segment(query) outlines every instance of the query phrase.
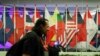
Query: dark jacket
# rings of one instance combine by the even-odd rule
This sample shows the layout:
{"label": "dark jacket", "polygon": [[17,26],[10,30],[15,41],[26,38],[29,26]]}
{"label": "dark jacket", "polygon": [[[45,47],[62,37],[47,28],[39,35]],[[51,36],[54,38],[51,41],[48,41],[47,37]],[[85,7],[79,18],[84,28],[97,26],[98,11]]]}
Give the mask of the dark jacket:
{"label": "dark jacket", "polygon": [[53,47],[49,45],[48,48],[49,56],[59,56],[59,52],[60,50],[59,45],[55,46],[53,46]]}
{"label": "dark jacket", "polygon": [[40,36],[38,36],[38,34],[34,31],[27,33],[23,38],[12,46],[7,53],[6,56],[22,56],[23,53],[28,54],[30,54],[30,56],[44,56],[44,51],[43,46],[40,40]]}

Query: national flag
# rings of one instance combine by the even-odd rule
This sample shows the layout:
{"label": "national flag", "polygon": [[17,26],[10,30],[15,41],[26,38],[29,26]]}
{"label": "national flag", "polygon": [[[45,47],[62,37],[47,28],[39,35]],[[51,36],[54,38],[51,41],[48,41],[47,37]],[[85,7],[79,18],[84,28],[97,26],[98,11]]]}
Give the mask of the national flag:
{"label": "national flag", "polygon": [[14,29],[14,25],[12,20],[9,15],[9,12],[6,12],[5,18],[6,22],[6,25],[5,28],[6,26],[5,31],[5,41],[6,41],[10,38],[12,33],[13,33]]}
{"label": "national flag", "polygon": [[4,28],[3,27],[3,23],[1,18],[3,16],[1,15],[0,15],[0,29]]}
{"label": "national flag", "polygon": [[70,15],[69,12],[68,8],[67,8],[66,21],[66,25],[65,23],[66,29],[65,27],[66,30],[64,34],[66,34],[64,36],[64,40],[61,44],[62,47],[63,45],[64,49],[69,43],[76,33],[77,32],[76,27],[76,21],[73,20]]}
{"label": "national flag", "polygon": [[69,9],[67,7],[67,15],[66,16],[68,21],[71,20],[73,20],[71,16],[70,15]]}
{"label": "national flag", "polygon": [[[14,28],[13,31],[11,35],[8,40],[8,42],[12,44],[12,46],[15,42],[14,41],[15,36],[14,35],[14,30],[15,32]],[[13,23],[12,17],[13,19],[14,9],[13,7],[9,8],[8,7],[7,12],[8,12],[10,17]],[[14,22],[13,24],[13,29],[14,27]]]}
{"label": "national flag", "polygon": [[67,46],[65,45],[67,42],[66,37],[67,39],[66,34],[66,25],[68,18],[71,19],[72,19],[69,13],[68,7],[66,10],[65,8],[64,18],[63,19],[65,26],[64,34],[59,38],[59,44],[63,47],[65,48]]}
{"label": "national flag", "polygon": [[61,43],[61,47],[62,46],[65,48],[69,43],[74,36],[77,32],[77,30],[75,29],[67,29],[66,33],[65,34],[63,43]]}
{"label": "national flag", "polygon": [[[66,8],[65,10],[63,18],[64,26],[64,31],[63,35],[61,35],[58,39],[60,45],[65,41],[67,41],[63,38],[65,38],[65,33],[66,29],[65,31],[66,27],[66,14],[69,14],[67,13],[66,12]],[[67,10],[67,12],[68,12],[68,11]]]}
{"label": "national flag", "polygon": [[84,20],[86,20],[86,24],[87,36],[87,43],[91,43],[90,42],[96,33],[97,31],[97,26],[92,18],[92,15],[91,15],[89,10],[85,13]]}
{"label": "national flag", "polygon": [[86,33],[86,29],[85,24],[79,11],[77,13],[77,23],[78,23],[77,27],[79,31],[77,32],[76,37],[74,37],[71,41],[70,45],[71,47],[75,47],[78,43],[85,41],[86,41],[86,35],[87,37]]}
{"label": "national flag", "polygon": [[35,5],[33,18],[32,19],[33,23],[35,23],[41,16],[40,17],[40,12],[37,8],[36,5]]}
{"label": "national flag", "polygon": [[60,14],[58,14],[57,17],[57,38],[60,45],[63,41],[64,39],[65,28],[65,25],[63,20]]}
{"label": "national flag", "polygon": [[4,28],[3,27],[3,18],[2,20],[3,16],[2,8],[0,8],[0,29]]}
{"label": "national flag", "polygon": [[[54,31],[53,33],[54,29],[52,29],[52,27],[50,27],[50,28],[47,32],[46,40],[46,44],[49,45],[52,38],[54,34]],[[49,17],[51,17],[47,8],[46,7],[45,5],[44,17],[44,18],[48,20],[48,21],[50,25],[50,20],[48,19],[52,19]]]}
{"label": "national flag", "polygon": [[57,16],[59,13],[58,8],[57,10],[57,6],[54,11],[54,14],[49,18],[51,19],[48,19],[50,23],[49,24],[50,27],[49,30],[51,34],[50,36],[50,34],[46,36],[49,36],[50,40],[50,45],[53,46],[54,46],[54,42],[58,41],[57,40],[57,32],[56,34],[57,26]]}
{"label": "national flag", "polygon": [[[74,14],[72,18],[72,19],[67,20],[67,30],[71,29],[72,33],[70,31],[71,35],[69,36],[70,37],[66,36],[71,39],[67,41],[71,41],[68,43],[70,46],[70,47],[74,47],[76,45],[76,41],[77,37],[76,39],[77,35],[76,37],[78,31],[80,30],[77,28],[77,6],[74,13]],[[67,32],[67,34],[68,34],[68,33]]]}
{"label": "national flag", "polygon": [[3,18],[4,14],[3,16],[4,10],[4,8],[2,7],[0,7],[0,44],[4,45],[5,41],[4,43],[4,29]]}
{"label": "national flag", "polygon": [[[23,8],[18,8],[21,10],[19,10],[15,8],[14,11],[12,18],[13,23],[15,27],[14,28],[14,33],[13,33],[11,38],[10,36],[9,42],[13,44],[19,40],[20,40],[24,33],[24,14],[23,10],[24,12]],[[15,9],[16,9],[16,10],[15,11]],[[21,24],[20,25],[20,23],[21,23]]]}
{"label": "national flag", "polygon": [[61,13],[57,14],[57,38],[58,38],[62,35],[64,34],[65,29],[65,25],[61,16],[60,14]]}
{"label": "national flag", "polygon": [[98,30],[91,41],[90,44],[96,48],[98,48],[100,45],[100,12],[96,12],[94,19],[94,20],[98,27]]}
{"label": "national flag", "polygon": [[[67,28],[76,28],[76,17],[75,19],[76,14],[75,12],[73,17],[70,16],[68,8],[67,9],[67,17],[66,15],[67,19],[67,22],[66,20],[67,26]],[[76,10],[75,11],[76,13]]]}
{"label": "national flag", "polygon": [[[24,27],[25,23],[24,20],[25,20],[24,16],[25,18],[24,12],[25,14],[24,9],[25,8],[19,8],[19,9],[15,11],[15,17],[16,21],[15,19],[16,23],[15,22],[16,26],[15,24],[16,28],[16,41],[20,40],[23,34],[24,34],[24,30],[26,29],[24,29],[25,25]],[[18,12],[18,10],[19,10],[19,11]],[[21,24],[20,25],[20,23],[21,23]]]}
{"label": "national flag", "polygon": [[26,22],[32,22],[32,21],[28,13],[26,15]]}
{"label": "national flag", "polygon": [[[14,28],[13,27],[13,23],[8,13],[7,9],[6,7],[5,9],[5,5],[3,8],[0,9],[4,9],[0,11],[0,14],[1,14],[3,15],[1,15],[0,16],[1,16],[1,19],[3,23],[2,25],[3,27],[0,31],[1,38],[0,41],[1,44],[4,45],[10,37],[13,32]],[[7,12],[5,12],[6,10]],[[3,18],[3,16],[4,16],[4,17]],[[1,36],[1,34],[2,34],[2,35]],[[1,42],[1,40],[2,40],[2,41]]]}
{"label": "national flag", "polygon": [[[16,23],[15,21],[16,26],[15,24],[16,28],[17,29],[24,28],[24,8],[21,7],[21,8],[16,9],[15,12],[15,19]],[[14,19],[14,16],[13,17]],[[20,25],[20,23],[21,23],[21,24]]]}
{"label": "national flag", "polygon": [[26,24],[25,28],[26,32],[30,31],[34,25],[33,21],[32,23],[32,18],[30,17],[31,15],[32,13],[33,15],[32,11],[25,10],[27,11],[25,11],[26,13]]}
{"label": "national flag", "polygon": [[[49,20],[51,16],[47,8],[46,7],[45,5],[44,17],[48,20]],[[50,22],[49,23],[50,25]]]}
{"label": "national flag", "polygon": [[67,40],[65,39],[66,37],[66,33],[65,35],[66,29],[66,25],[67,17],[66,19],[67,16],[71,18],[71,16],[69,14],[68,8],[66,9],[65,10],[63,18],[64,26],[64,31],[63,35],[60,35],[62,36],[58,38],[59,42],[59,43],[61,46],[63,42]]}
{"label": "national flag", "polygon": [[100,32],[99,34],[97,33],[96,33],[90,43],[90,44],[96,48],[98,48],[100,44]]}
{"label": "national flag", "polygon": [[83,19],[82,18],[81,14],[80,13],[79,11],[77,14],[77,15],[78,22],[77,20],[78,24],[79,33],[78,31],[77,36],[78,42],[85,41],[86,41],[87,36],[86,38],[87,34],[86,33],[86,25]]}

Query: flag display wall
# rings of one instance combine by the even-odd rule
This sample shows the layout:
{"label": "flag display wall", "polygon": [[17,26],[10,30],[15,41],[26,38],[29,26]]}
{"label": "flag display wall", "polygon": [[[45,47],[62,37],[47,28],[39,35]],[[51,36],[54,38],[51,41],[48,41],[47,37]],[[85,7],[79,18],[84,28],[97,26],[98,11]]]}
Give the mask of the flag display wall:
{"label": "flag display wall", "polygon": [[[60,47],[65,49],[67,53],[69,51],[75,52],[78,51],[84,51],[88,52],[87,51],[91,52],[94,51],[98,51],[99,53],[100,49],[100,15],[99,10],[100,10],[98,6],[97,8],[92,14],[91,10],[88,9],[91,7],[86,6],[86,7],[82,13],[77,5],[75,6],[73,11],[72,12],[69,6],[67,6],[63,7],[63,12],[60,11],[61,6],[60,8],[58,5],[55,5],[55,7],[48,7],[47,5],[43,5],[45,6],[40,8],[36,5],[34,5],[33,8],[28,8],[24,5],[23,7],[19,7],[15,5],[14,5],[11,7],[4,5],[6,6],[1,5],[0,8],[0,50],[6,50],[8,49],[14,44],[22,38],[25,34],[26,33],[32,30],[30,29],[35,26],[34,25],[37,19],[41,18],[39,17],[43,17],[47,19],[48,19],[49,23],[50,29],[47,33],[46,44],[48,44],[52,46],[53,46],[57,45],[54,43],[58,43],[56,44],[61,46]],[[53,11],[50,10],[50,8],[53,8]]]}

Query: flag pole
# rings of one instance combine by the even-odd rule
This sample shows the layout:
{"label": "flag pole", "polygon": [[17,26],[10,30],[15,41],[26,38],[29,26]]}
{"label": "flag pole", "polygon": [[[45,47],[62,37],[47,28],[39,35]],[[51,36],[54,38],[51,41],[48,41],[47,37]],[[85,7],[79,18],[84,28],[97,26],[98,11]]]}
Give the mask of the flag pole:
{"label": "flag pole", "polygon": [[67,18],[68,20],[66,12],[67,14],[68,11],[67,5],[66,3],[65,14],[65,28],[64,39],[64,43],[61,45],[64,45],[64,48],[68,45],[69,41],[68,42],[67,37],[68,33],[66,33],[68,28],[67,23]]}
{"label": "flag pole", "polygon": [[[88,16],[88,0],[86,0],[86,20],[87,21]],[[88,45],[88,41],[86,36],[86,53],[87,51]],[[86,24],[88,23],[86,22]],[[87,29],[86,28],[86,30],[87,30]]]}
{"label": "flag pole", "polygon": [[[46,3],[44,6],[44,10],[43,14],[44,12],[43,16],[45,19],[49,19],[45,17],[45,12],[46,14],[45,10],[46,12]],[[47,39],[45,35],[45,41],[44,39],[45,43],[46,44],[48,45],[46,41],[46,40]]]}
{"label": "flag pole", "polygon": [[79,17],[77,17],[78,13],[77,15],[78,11],[78,5],[76,5],[76,25],[76,29],[78,29],[77,25],[78,27],[78,23],[77,22],[78,22],[77,18]]}
{"label": "flag pole", "polygon": [[[98,27],[98,15],[99,5],[97,5],[97,12],[96,17],[97,15],[97,20],[96,23]],[[99,41],[98,38],[98,36],[96,36],[96,50],[98,50],[97,46],[98,46],[97,42]],[[99,34],[98,30],[99,31],[98,29],[97,34],[98,35]]]}
{"label": "flag pole", "polygon": [[[66,33],[68,29],[68,24],[67,26],[68,19],[68,15],[66,15],[66,19],[65,28],[66,26],[65,31],[66,29],[65,35],[66,41],[65,39],[66,43],[65,42],[66,45],[67,46],[70,40],[66,40],[69,39],[67,37],[68,33]],[[66,14],[68,11],[68,9],[66,4]]]}
{"label": "flag pole", "polygon": [[36,22],[36,2],[34,5],[34,25]]}
{"label": "flag pole", "polygon": [[99,5],[97,5],[97,16],[96,14],[97,18],[96,24],[98,25],[98,15]]}
{"label": "flag pole", "polygon": [[2,6],[4,7],[3,16],[3,22],[4,26],[3,24],[4,32],[4,44],[3,42],[4,46],[4,51],[5,49],[5,39],[6,41],[5,37],[6,33],[5,35],[6,31],[5,32],[6,28],[6,14],[5,16],[6,12],[6,9],[5,11],[6,5]]}
{"label": "flag pole", "polygon": [[[55,44],[55,41],[57,42],[57,18],[56,19],[55,23],[56,21],[55,26],[55,30],[56,38],[54,39],[56,39],[54,42]],[[55,12],[56,9],[57,11],[57,3],[56,5],[53,15]],[[56,16],[57,17],[57,14]]]}
{"label": "flag pole", "polygon": [[16,13],[15,15],[16,11],[15,13],[16,7],[15,3],[14,6],[14,13],[13,11],[14,15],[14,19],[13,17],[14,21],[14,44],[16,41]]}
{"label": "flag pole", "polygon": [[[66,34],[67,35],[66,31],[67,31],[67,4],[66,4],[66,8],[65,8],[65,32],[64,32],[64,39],[67,38]],[[67,51],[68,47],[66,48],[66,51]],[[67,40],[65,40],[67,42]],[[67,46],[67,45],[66,45]]]}
{"label": "flag pole", "polygon": [[[77,14],[78,16],[77,12],[78,14],[77,8],[78,10],[78,5],[76,5],[76,10],[75,8],[76,12],[76,16],[75,14],[76,18],[74,19],[76,20],[75,24],[76,22],[76,27],[75,31],[79,30],[78,29],[78,27],[77,23],[78,25],[77,17],[78,19]],[[78,42],[77,39],[77,35],[75,35],[76,39],[76,44]],[[77,52],[77,47],[76,50]]]}
{"label": "flag pole", "polygon": [[36,6],[36,0],[33,0],[33,4],[34,8],[32,9],[34,9],[33,13],[33,17],[32,20],[33,24],[35,24],[36,12],[35,14]]}
{"label": "flag pole", "polygon": [[[46,35],[44,39],[45,45],[47,45],[46,40]],[[43,17],[45,18],[45,11],[42,13],[44,13]],[[44,10],[46,9],[46,5],[45,3]],[[46,17],[46,19],[47,19],[47,18]]]}
{"label": "flag pole", "polygon": [[[57,31],[58,30],[57,27],[58,26],[57,23],[57,18],[56,20],[56,28],[55,26],[56,32],[56,42],[58,42]],[[56,3],[56,9],[58,9],[58,5]],[[58,16],[57,15],[57,17],[58,17]]]}
{"label": "flag pole", "polygon": [[[66,3],[65,7],[66,5],[65,12],[65,30],[64,35],[64,39],[66,39],[65,42],[67,42],[67,33],[66,33],[68,28],[67,25],[67,19],[68,19],[67,15],[67,11],[68,7],[67,9],[67,3]],[[65,49],[67,52],[68,48],[68,47],[66,47]],[[67,0],[65,1],[67,2]],[[67,45],[66,44],[66,46],[67,46]]]}
{"label": "flag pole", "polygon": [[24,6],[24,33],[23,34],[27,33],[26,32],[26,3]]}

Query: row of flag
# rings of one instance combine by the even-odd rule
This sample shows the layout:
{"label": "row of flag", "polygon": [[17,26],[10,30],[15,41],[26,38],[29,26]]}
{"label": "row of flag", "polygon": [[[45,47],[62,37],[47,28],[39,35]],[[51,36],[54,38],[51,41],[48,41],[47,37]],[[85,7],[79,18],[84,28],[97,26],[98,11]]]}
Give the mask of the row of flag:
{"label": "row of flag", "polygon": [[63,47],[66,48],[67,46],[71,46],[69,47],[74,48],[77,44],[82,42],[86,42],[88,44],[85,44],[86,48],[88,46],[90,47],[91,45],[94,49],[99,47],[100,43],[100,14],[99,10],[97,10],[94,18],[93,17],[91,14],[89,8],[88,10],[88,6],[87,8],[83,19],[79,11],[77,6],[76,5],[75,11],[73,16],[71,16],[68,8],[65,9],[65,13],[63,14],[63,18],[61,15],[59,11],[57,6],[56,6],[53,14],[52,16],[46,7],[45,6],[45,10],[44,11],[40,11],[35,5],[34,10],[35,11],[27,11],[25,6],[21,9],[16,8],[18,9],[15,8],[17,7],[13,7],[13,10],[12,8],[8,10],[5,6],[1,6],[3,7],[0,7],[0,45],[5,46],[6,43],[8,42],[12,44],[12,45],[22,38],[24,34],[31,30],[31,29],[34,25],[35,21],[41,17],[43,17],[47,19],[48,19],[50,28],[48,29],[51,29],[47,32],[46,43],[47,44],[48,44],[52,46],[54,46],[56,41],[57,42]]}

